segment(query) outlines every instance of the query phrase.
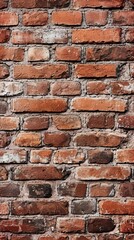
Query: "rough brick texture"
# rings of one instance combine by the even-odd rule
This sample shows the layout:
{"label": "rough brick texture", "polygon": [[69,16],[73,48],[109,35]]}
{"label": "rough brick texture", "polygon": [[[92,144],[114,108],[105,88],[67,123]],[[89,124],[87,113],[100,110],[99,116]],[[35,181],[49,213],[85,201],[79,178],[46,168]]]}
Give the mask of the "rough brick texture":
{"label": "rough brick texture", "polygon": [[0,0],[0,240],[134,240],[134,172],[133,168],[134,160],[134,44],[134,0]]}

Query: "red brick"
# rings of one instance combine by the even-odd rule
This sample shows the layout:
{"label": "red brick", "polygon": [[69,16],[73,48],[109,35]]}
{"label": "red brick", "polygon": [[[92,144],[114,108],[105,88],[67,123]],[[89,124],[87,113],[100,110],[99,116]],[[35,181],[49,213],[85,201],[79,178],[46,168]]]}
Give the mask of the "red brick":
{"label": "red brick", "polygon": [[115,64],[77,64],[75,67],[75,73],[76,77],[81,78],[97,78],[112,77],[116,77],[117,73],[117,65]]}
{"label": "red brick", "polygon": [[24,31],[15,30],[13,31],[12,32],[12,43],[15,44],[31,44],[42,43],[41,34],[39,34],[36,32],[30,30]]}
{"label": "red brick", "polygon": [[17,98],[13,100],[13,112],[47,112],[62,112],[66,111],[67,107],[67,104],[65,99],[57,98],[51,98],[41,99],[23,98]]}
{"label": "red brick", "polygon": [[122,183],[120,186],[119,190],[120,196],[125,197],[134,197],[134,182],[124,182],[126,183]]}
{"label": "red brick", "polygon": [[18,15],[16,13],[12,12],[0,12],[0,26],[13,26],[18,25]]}
{"label": "red brick", "polygon": [[85,17],[87,25],[95,25],[99,26],[102,25],[106,25],[107,23],[108,12],[106,11],[88,11],[85,13]]}
{"label": "red brick", "polygon": [[114,117],[113,115],[101,114],[97,114],[95,115],[91,115],[88,120],[87,127],[90,128],[102,128],[106,129],[109,128],[113,128],[115,124]]}
{"label": "red brick", "polygon": [[5,43],[9,41],[10,37],[10,30],[5,29],[1,29],[0,32],[0,43]]}
{"label": "red brick", "polygon": [[35,81],[33,82],[29,81],[31,82],[26,82],[25,86],[26,90],[26,94],[30,96],[47,95],[49,90],[49,84],[50,83],[41,81],[39,82],[35,82]]}
{"label": "red brick", "polygon": [[81,233],[85,232],[85,220],[81,218],[58,218],[57,221],[57,228],[59,231],[65,233],[63,232],[68,233]]}
{"label": "red brick", "polygon": [[0,117],[0,130],[9,130],[13,131],[14,130],[18,130],[19,126],[19,118],[11,117]]}
{"label": "red brick", "polygon": [[81,25],[82,21],[82,13],[79,11],[54,11],[52,14],[52,23],[58,25],[70,25],[68,26],[75,25]]}
{"label": "red brick", "polygon": [[13,201],[11,205],[11,209],[12,215],[39,215],[37,214],[46,215],[64,215],[68,214],[68,202],[64,201],[30,201],[32,202],[28,201]]}
{"label": "red brick", "polygon": [[44,78],[48,78],[46,79],[53,78],[60,78],[64,77],[64,78],[68,77],[68,66],[65,64],[48,64],[44,65],[45,64],[36,66],[28,65],[18,65],[14,66],[14,78],[17,79],[29,79]]}
{"label": "red brick", "polygon": [[53,157],[53,159],[54,163],[61,164],[78,164],[84,161],[84,155],[83,153],[78,151],[75,149],[67,149],[65,150],[60,150],[56,151]]}
{"label": "red brick", "polygon": [[82,198],[86,196],[87,184],[78,182],[77,183],[75,182],[64,182],[59,185],[57,191],[58,189],[58,194],[62,196],[66,196],[77,197],[81,198],[82,196]]}
{"label": "red brick", "polygon": [[23,14],[23,18],[22,21],[24,26],[43,26],[47,24],[48,20],[48,14],[45,12],[37,11],[39,12],[27,12]]}
{"label": "red brick", "polygon": [[19,150],[13,149],[15,150],[0,150],[0,163],[8,164],[13,163],[23,163],[27,162],[27,154],[25,150]]}
{"label": "red brick", "polygon": [[2,46],[0,46],[0,60],[9,61],[23,61],[24,55],[24,49],[20,48],[16,48],[10,47],[12,48],[7,47],[9,48]]}
{"label": "red brick", "polygon": [[121,12],[117,11],[119,12],[114,12],[113,15],[113,22],[114,24],[123,25],[132,25],[133,27],[134,23],[134,12],[132,11],[119,11]]}
{"label": "red brick", "polygon": [[134,42],[134,29],[128,29],[126,32],[125,38],[126,42],[131,42],[129,43]]}
{"label": "red brick", "polygon": [[119,81],[117,82],[111,82],[111,88],[112,94],[118,95],[122,95],[133,94],[134,92],[134,81]]}
{"label": "red brick", "polygon": [[77,236],[72,236],[70,240],[94,240],[94,236],[92,235],[93,236],[89,236],[89,234],[87,235],[78,235],[80,236],[76,235]]}
{"label": "red brick", "polygon": [[62,115],[58,116],[55,116],[53,117],[53,121],[55,125],[58,130],[71,130],[80,129],[81,127],[81,120],[79,116],[73,115]]}
{"label": "red brick", "polygon": [[94,167],[84,166],[82,167],[78,167],[76,170],[76,179],[85,180],[118,180],[124,180],[129,178],[131,173],[130,170],[130,168],[126,167],[110,166]]}
{"label": "red brick", "polygon": [[35,131],[39,130],[48,129],[49,125],[48,117],[34,116],[25,118],[24,117],[23,126],[22,128],[25,130],[35,130]]}
{"label": "red brick", "polygon": [[129,200],[124,202],[123,201],[115,200],[102,200],[104,201],[100,201],[99,204],[100,213],[103,214],[120,215],[133,215],[134,213],[134,201]]}
{"label": "red brick", "polygon": [[107,61],[112,60],[116,61],[121,60],[121,61],[134,60],[134,47],[132,46],[124,46],[112,47],[108,46],[110,47],[105,47],[87,48],[86,57],[88,61]]}
{"label": "red brick", "polygon": [[51,158],[52,152],[52,150],[47,149],[44,149],[40,150],[31,150],[30,161],[30,162],[35,163],[49,163]]}
{"label": "red brick", "polygon": [[16,138],[14,144],[15,142],[15,145],[22,147],[36,147],[40,145],[41,143],[41,135],[37,133],[28,133],[22,132],[18,134]]}
{"label": "red brick", "polygon": [[0,197],[18,197],[20,194],[20,186],[16,184],[12,183],[2,183],[4,184],[0,184]]}
{"label": "red brick", "polygon": [[5,78],[7,78],[9,75],[9,70],[7,66],[8,65],[2,64],[0,66],[0,79]]}
{"label": "red brick", "polygon": [[11,237],[11,240],[32,240],[32,239],[30,235],[17,235],[13,234]]}
{"label": "red brick", "polygon": [[[8,6],[8,0],[0,0],[0,9],[5,8]],[[2,238],[1,240],[3,240]]]}
{"label": "red brick", "polygon": [[110,111],[120,112],[124,112],[126,108],[126,102],[122,100],[114,99],[106,100],[108,99],[102,99],[83,97],[85,98],[77,98],[73,99],[72,104],[72,108],[76,110],[77,111],[107,111],[112,112]]}
{"label": "red brick", "polygon": [[6,235],[0,234],[0,240],[8,240],[8,237]]}
{"label": "red brick", "polygon": [[[129,234],[128,236],[127,234],[125,240],[133,240],[134,238],[134,234]],[[132,1],[134,0],[130,0]]]}
{"label": "red brick", "polygon": [[39,237],[38,240],[69,240],[68,236],[63,235],[59,234],[54,235],[52,234],[50,235],[44,235]]}
{"label": "red brick", "polygon": [[110,43],[114,42],[116,43],[120,42],[121,38],[121,30],[118,28],[112,28],[108,29],[76,29],[72,31],[72,42],[75,43]]}
{"label": "red brick", "polygon": [[[11,0],[11,6],[14,8],[34,8],[39,7],[38,4],[39,6],[39,1],[35,0],[37,1],[32,0],[29,2],[25,0]],[[44,1],[43,0],[42,4],[43,7],[47,7],[47,1]],[[43,3],[44,2],[44,5]]]}
{"label": "red brick", "polygon": [[101,150],[95,149],[97,150],[89,150],[88,153],[89,163],[92,164],[106,164],[110,163],[113,159],[113,154],[111,150]]}
{"label": "red brick", "polygon": [[114,185],[112,184],[101,183],[98,183],[90,185],[90,196],[93,197],[110,197],[114,196],[115,191],[114,189]]}
{"label": "red brick", "polygon": [[66,7],[70,4],[70,0],[61,0],[60,2],[58,1],[53,0],[49,1],[47,0],[43,1],[37,0],[30,0],[30,2],[26,0],[11,0],[12,6],[14,8],[47,8],[45,7],[50,8],[58,7],[58,8],[62,7]]}
{"label": "red brick", "polygon": [[115,234],[101,234],[99,235],[98,236],[98,240],[124,240],[124,239],[123,235]]}
{"label": "red brick", "polygon": [[74,81],[75,82],[69,81],[56,81],[51,87],[51,91],[53,95],[58,96],[56,95],[61,96],[67,96],[80,95],[81,91],[81,86],[79,82],[77,81],[78,82]]}
{"label": "red brick", "polygon": [[123,149],[117,150],[117,157],[116,161],[119,163],[134,163],[134,149],[128,149],[130,148],[126,149]]}
{"label": "red brick", "polygon": [[[8,215],[9,213],[9,207],[8,203],[4,202],[1,202],[0,205],[0,215]],[[1,170],[1,169],[0,168],[0,170]],[[3,178],[3,180],[4,180],[4,179]],[[0,230],[1,230],[1,229],[0,228]]]}
{"label": "red brick", "polygon": [[118,117],[118,121],[119,127],[129,129],[134,129],[134,115],[121,115]]}
{"label": "red brick", "polygon": [[59,169],[53,166],[20,166],[18,167],[13,169],[12,178],[14,180],[57,180],[64,179],[66,177],[67,173],[67,171],[63,171],[63,169]]}
{"label": "red brick", "polygon": [[57,47],[56,50],[56,60],[69,61],[80,61],[81,59],[81,49],[78,47],[66,46],[64,47]]}
{"label": "red brick", "polygon": [[7,170],[3,167],[1,165],[0,170],[0,180],[2,181],[3,180],[7,180],[8,176],[8,174]]}
{"label": "red brick", "polygon": [[120,232],[123,233],[133,233],[134,231],[134,219],[130,217],[131,218],[129,218],[125,220],[124,218],[124,221],[120,223]]}
{"label": "red brick", "polygon": [[10,138],[8,134],[4,133],[0,133],[0,148],[3,148],[9,145],[11,139]]}
{"label": "red brick", "polygon": [[90,94],[96,94],[94,95],[103,94],[109,94],[110,92],[108,88],[109,87],[107,83],[100,81],[94,81],[96,82],[92,81],[91,82],[87,82],[87,93]]}
{"label": "red brick", "polygon": [[65,147],[69,146],[70,140],[70,135],[68,133],[56,132],[46,132],[44,135],[44,142],[46,146],[53,147]]}
{"label": "red brick", "polygon": [[3,101],[0,101],[0,114],[5,114],[7,111],[7,102]]}
{"label": "red brick", "polygon": [[[43,233],[44,231],[44,223],[43,219],[31,219],[27,218],[29,219],[6,219],[0,220],[0,231],[3,232],[20,233]],[[21,238],[22,237],[18,238],[21,239]],[[15,238],[14,238],[12,239],[17,239]],[[24,239],[23,237],[22,239]]]}
{"label": "red brick", "polygon": [[116,147],[120,145],[122,143],[126,136],[125,135],[109,133],[102,133],[96,132],[92,133],[92,132],[90,133],[81,133],[76,135],[74,141],[76,142],[77,146],[82,146],[99,147]]}
{"label": "red brick", "polygon": [[33,61],[31,62],[38,61],[42,61],[49,60],[49,52],[48,48],[44,47],[32,47],[28,49],[28,61]]}
{"label": "red brick", "polygon": [[105,8],[119,8],[123,6],[124,2],[123,0],[111,0],[113,1],[105,0],[93,0],[95,1],[89,0],[73,0],[74,2],[74,6],[79,7],[90,7]]}

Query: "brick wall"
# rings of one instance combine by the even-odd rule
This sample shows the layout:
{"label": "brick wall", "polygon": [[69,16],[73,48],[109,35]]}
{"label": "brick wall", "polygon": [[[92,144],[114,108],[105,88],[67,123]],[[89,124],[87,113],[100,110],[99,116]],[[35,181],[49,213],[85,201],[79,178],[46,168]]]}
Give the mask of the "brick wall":
{"label": "brick wall", "polygon": [[133,105],[134,81],[134,0],[128,1],[120,0],[5,0],[0,0],[0,127],[0,236],[0,240],[134,240],[134,199],[134,175],[132,169],[132,163],[134,163],[134,139],[133,135],[134,121]]}

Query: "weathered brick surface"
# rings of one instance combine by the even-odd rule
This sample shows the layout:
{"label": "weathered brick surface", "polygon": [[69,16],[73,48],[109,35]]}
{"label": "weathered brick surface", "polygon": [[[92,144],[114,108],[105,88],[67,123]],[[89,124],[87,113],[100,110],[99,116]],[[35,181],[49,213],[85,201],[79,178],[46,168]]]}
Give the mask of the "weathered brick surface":
{"label": "weathered brick surface", "polygon": [[134,139],[133,135],[134,125],[134,44],[134,0],[0,0],[0,165],[0,240],[134,240],[134,222],[133,218],[134,210],[134,172],[133,168],[134,160]]}

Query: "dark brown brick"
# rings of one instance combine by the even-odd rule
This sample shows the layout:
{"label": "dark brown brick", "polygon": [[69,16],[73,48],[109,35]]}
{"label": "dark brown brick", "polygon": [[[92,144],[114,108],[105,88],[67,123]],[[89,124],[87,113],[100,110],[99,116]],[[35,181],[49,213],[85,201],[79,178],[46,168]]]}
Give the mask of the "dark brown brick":
{"label": "dark brown brick", "polygon": [[96,211],[96,202],[95,200],[91,200],[85,201],[81,200],[83,201],[73,201],[72,204],[72,211],[71,209],[72,214],[78,215],[87,214],[94,214]]}
{"label": "dark brown brick", "polygon": [[87,184],[83,183],[67,182],[63,182],[65,183],[61,183],[58,187],[58,194],[62,196],[80,197],[85,197],[86,195]]}
{"label": "dark brown brick", "polygon": [[7,110],[7,103],[4,101],[0,101],[0,114],[5,114]]}
{"label": "dark brown brick", "polygon": [[37,214],[46,215],[64,215],[68,214],[68,202],[66,201],[53,201],[49,202],[45,201],[25,201],[13,201],[11,205],[11,211],[12,215],[39,215]]}
{"label": "dark brown brick", "polygon": [[106,164],[110,163],[113,159],[113,153],[109,150],[102,151],[98,150],[89,150],[88,152],[89,162],[95,164],[93,163],[100,164]]}
{"label": "dark brown brick", "polygon": [[114,231],[115,226],[114,221],[112,219],[108,218],[91,218],[93,219],[89,219],[88,222],[88,232],[93,233],[108,232],[112,231],[113,229]]}
{"label": "dark brown brick", "polygon": [[29,193],[29,197],[34,198],[47,198],[51,197],[52,193],[52,189],[50,184],[30,184],[26,187],[28,187]]}
{"label": "dark brown brick", "polygon": [[0,133],[0,148],[3,148],[7,146],[7,144],[8,146],[10,142],[10,138],[8,134],[4,133]]}
{"label": "dark brown brick", "polygon": [[122,183],[120,186],[120,195],[123,197],[134,197],[134,182],[125,182],[127,183]]}
{"label": "dark brown brick", "polygon": [[52,133],[48,132],[46,133],[45,133],[44,137],[44,141],[45,145],[52,147],[62,147],[69,146],[70,140],[70,135],[66,133],[56,132]]}

